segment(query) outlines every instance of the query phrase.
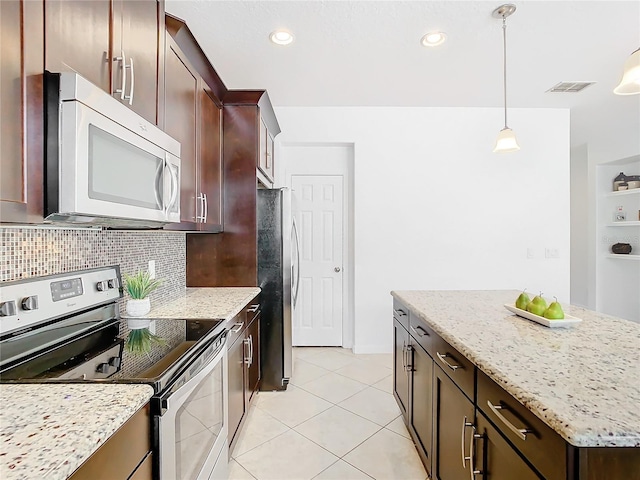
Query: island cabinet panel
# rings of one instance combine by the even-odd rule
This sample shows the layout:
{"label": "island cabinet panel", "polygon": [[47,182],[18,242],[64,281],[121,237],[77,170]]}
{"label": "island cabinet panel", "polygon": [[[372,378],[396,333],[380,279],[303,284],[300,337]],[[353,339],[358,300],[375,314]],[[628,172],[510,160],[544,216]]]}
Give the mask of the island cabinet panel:
{"label": "island cabinet panel", "polygon": [[538,480],[544,478],[533,469],[527,463],[511,446],[486,418],[483,414],[479,412],[477,420],[477,428],[476,433],[480,438],[473,438],[473,444],[469,449],[473,448],[473,461],[475,470],[479,472],[476,478],[481,478],[485,480]]}
{"label": "island cabinet panel", "polygon": [[[508,393],[501,388],[485,374],[479,370],[478,375],[478,407],[515,448],[523,454],[544,477],[550,480],[562,480],[567,478],[566,464],[567,448],[565,440]],[[518,434],[515,430],[520,430],[524,433]]]}
{"label": "island cabinet panel", "polygon": [[43,94],[42,75],[44,66],[43,11],[42,1],[2,0],[0,4],[0,99],[0,203],[0,222],[42,223],[43,205]]}
{"label": "island cabinet panel", "polygon": [[470,455],[469,449],[470,438],[473,434],[474,416],[475,409],[473,404],[444,372],[437,364],[434,368],[433,406],[434,417],[433,424],[433,477],[438,480],[455,480],[471,478]]}
{"label": "island cabinet panel", "polygon": [[394,338],[393,382],[393,393],[399,407],[406,423],[408,424],[409,400],[409,375],[407,362],[409,345],[409,334],[398,320],[394,320],[393,326]]}
{"label": "island cabinet panel", "polygon": [[[228,354],[228,422],[229,428],[228,432],[230,444],[233,444],[242,419],[245,413],[245,370],[244,366],[245,352],[244,336],[242,335],[229,345]],[[242,328],[241,322],[236,322],[240,324],[233,328]]]}
{"label": "island cabinet panel", "polygon": [[69,478],[73,480],[125,480],[132,478],[139,480],[151,480],[151,425],[149,403],[139,410],[81,465]]}
{"label": "island cabinet panel", "polygon": [[434,335],[432,342],[433,344],[434,360],[443,370],[459,387],[469,399],[473,402],[475,401],[475,366],[459,352],[445,341],[439,335]]}
{"label": "island cabinet panel", "polygon": [[433,420],[433,374],[434,366],[433,359],[422,346],[414,340],[410,340],[410,366],[411,370],[410,383],[410,398],[409,429],[415,437],[417,449],[428,472],[431,472]]}

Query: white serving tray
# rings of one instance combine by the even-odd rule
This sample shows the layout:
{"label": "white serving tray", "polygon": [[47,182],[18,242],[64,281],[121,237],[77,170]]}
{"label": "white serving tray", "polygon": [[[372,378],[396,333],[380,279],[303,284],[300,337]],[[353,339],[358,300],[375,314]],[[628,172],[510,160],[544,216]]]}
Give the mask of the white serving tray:
{"label": "white serving tray", "polygon": [[540,324],[550,328],[555,328],[570,327],[578,323],[582,322],[582,319],[564,314],[566,318],[557,320],[550,320],[544,317],[533,314],[525,310],[520,309],[508,304],[504,304],[505,308],[516,315]]}

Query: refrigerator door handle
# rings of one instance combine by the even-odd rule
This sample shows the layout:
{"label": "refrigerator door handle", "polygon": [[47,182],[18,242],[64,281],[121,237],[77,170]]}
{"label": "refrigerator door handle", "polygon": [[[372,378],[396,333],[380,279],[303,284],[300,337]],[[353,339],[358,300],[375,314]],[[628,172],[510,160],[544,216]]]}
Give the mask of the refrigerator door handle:
{"label": "refrigerator door handle", "polygon": [[[292,263],[292,286],[296,286],[292,289],[292,293],[293,307],[295,308],[297,301],[299,291],[300,275],[300,247],[299,236],[295,218],[294,216],[292,219],[292,233],[295,244],[296,252],[296,256],[295,269]],[[294,272],[296,274],[295,278],[295,282],[293,282],[293,276]]]}

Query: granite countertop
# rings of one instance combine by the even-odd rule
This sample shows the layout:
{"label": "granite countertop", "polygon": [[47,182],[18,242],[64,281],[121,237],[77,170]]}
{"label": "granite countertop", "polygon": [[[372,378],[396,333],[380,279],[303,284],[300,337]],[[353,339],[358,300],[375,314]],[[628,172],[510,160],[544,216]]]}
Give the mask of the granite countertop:
{"label": "granite countertop", "polygon": [[[152,305],[151,311],[147,315],[134,318],[155,320],[168,319],[195,320],[199,319],[216,320],[229,320],[239,313],[253,298],[261,292],[260,287],[194,287],[185,289],[183,294],[164,304],[156,306]],[[122,318],[132,318],[123,313]]]}
{"label": "granite countertop", "polygon": [[640,447],[640,324],[573,306],[563,306],[565,313],[584,321],[569,328],[548,328],[512,314],[504,308],[503,304],[513,304],[520,291],[394,291],[392,295],[423,319],[441,336],[572,445],[580,447],[611,446]]}
{"label": "granite countertop", "polygon": [[152,397],[153,389],[147,385],[97,384],[0,384],[0,476],[1,480],[28,479],[66,479],[86,460],[120,427]]}

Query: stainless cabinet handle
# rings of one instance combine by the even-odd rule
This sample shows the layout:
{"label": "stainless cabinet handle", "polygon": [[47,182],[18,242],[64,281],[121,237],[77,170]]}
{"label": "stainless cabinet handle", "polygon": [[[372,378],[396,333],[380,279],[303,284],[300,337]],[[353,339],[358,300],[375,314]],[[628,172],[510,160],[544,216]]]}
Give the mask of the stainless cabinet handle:
{"label": "stainless cabinet handle", "polygon": [[125,54],[123,50],[121,50],[121,55],[118,57],[114,57],[114,61],[120,62],[121,72],[121,88],[114,91],[114,93],[119,94],[122,102],[125,98],[126,82],[126,59]]}
{"label": "stainless cabinet handle", "polygon": [[399,309],[395,310],[395,312],[399,315],[397,316],[403,317],[401,316],[406,316],[406,314],[403,310]]}
{"label": "stainless cabinet handle", "polygon": [[243,339],[243,345],[244,359],[244,363],[248,368],[250,365],[250,352],[247,356],[245,346],[249,349],[249,353],[250,351],[250,342],[249,338],[245,338],[247,339]]}
{"label": "stainless cabinet handle", "polygon": [[203,193],[204,201],[204,223],[207,223],[208,213],[208,202],[207,195]]}
{"label": "stainless cabinet handle", "polygon": [[406,366],[405,368],[407,376],[409,375],[409,372],[413,371],[412,370],[411,358],[410,356],[413,349],[412,345],[408,344],[407,347],[407,357]]}
{"label": "stainless cabinet handle", "polygon": [[410,326],[411,330],[415,333],[421,337],[426,336],[430,336],[428,332],[421,327],[419,326],[416,327]]}
{"label": "stainless cabinet handle", "polygon": [[437,357],[447,366],[455,372],[458,368],[462,368],[461,367],[460,365],[453,365],[446,360],[446,358],[450,358],[450,354],[444,354],[444,355],[437,352]]}
{"label": "stainless cabinet handle", "polygon": [[[134,67],[133,58],[130,58],[130,62],[128,66],[125,65],[125,69],[130,67],[131,73],[131,78],[130,91],[129,95],[124,95],[124,100],[128,100],[129,105],[133,105],[134,92],[135,78]],[[123,87],[123,92],[124,90],[124,85]]]}
{"label": "stainless cabinet handle", "polygon": [[[196,223],[200,222],[204,222],[204,198],[203,194],[198,194],[196,198],[198,202],[196,206],[196,215],[195,217]],[[198,213],[198,207],[199,208],[200,216]]]}
{"label": "stainless cabinet handle", "polygon": [[233,333],[237,333],[241,331],[243,327],[244,323],[245,322],[239,322],[241,323],[236,323],[233,325],[237,328],[232,328],[231,331]]}
{"label": "stainless cabinet handle", "polygon": [[254,357],[253,338],[251,334],[249,338],[250,354],[250,367],[253,363]]}
{"label": "stainless cabinet handle", "polygon": [[473,423],[467,421],[467,417],[465,415],[462,422],[461,439],[461,453],[462,467],[466,469],[466,462],[471,460],[472,456],[465,456],[465,448],[466,428],[475,426]]}
{"label": "stainless cabinet handle", "polygon": [[490,400],[487,400],[487,404],[491,410],[514,434],[518,436],[521,440],[526,441],[526,437],[528,433],[532,433],[532,430],[528,429],[519,429],[510,422],[498,411],[504,409],[505,407],[501,405],[493,405]]}
{"label": "stainless cabinet handle", "polygon": [[407,343],[403,342],[402,353],[402,363],[403,371],[407,372],[406,371],[406,344]]}
{"label": "stainless cabinet handle", "polygon": [[261,304],[252,304],[247,310],[247,312],[252,313],[254,313],[259,309],[260,305]]}
{"label": "stainless cabinet handle", "polygon": [[476,433],[476,427],[472,425],[473,433],[470,438],[470,480],[474,480],[476,475],[484,473],[480,470],[476,470],[474,466],[475,464],[475,440],[478,439],[483,438],[483,435]]}

